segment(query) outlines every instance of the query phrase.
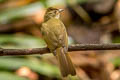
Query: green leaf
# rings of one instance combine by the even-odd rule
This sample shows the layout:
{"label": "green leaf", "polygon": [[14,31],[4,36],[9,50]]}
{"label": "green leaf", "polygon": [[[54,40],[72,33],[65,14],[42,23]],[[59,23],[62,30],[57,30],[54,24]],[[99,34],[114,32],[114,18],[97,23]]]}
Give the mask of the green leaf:
{"label": "green leaf", "polygon": [[120,57],[118,57],[111,60],[111,62],[115,65],[113,66],[119,67],[120,65]]}
{"label": "green leaf", "polygon": [[34,3],[33,3],[29,5],[23,6],[18,8],[14,8],[5,10],[0,13],[0,23],[4,23],[9,21],[10,20],[15,18],[19,18],[27,16],[32,14],[36,12],[37,11],[41,10],[43,8],[43,4],[42,6],[41,2],[36,2]]}
{"label": "green leaf", "polygon": [[23,58],[15,58],[5,57],[1,57],[0,60],[0,69],[13,70],[15,70],[23,66],[26,66],[32,69],[33,71],[38,72],[38,73],[46,76],[59,78],[60,76],[59,70],[58,67],[55,66],[51,64],[47,63],[43,61],[38,60],[34,58],[27,59]]}
{"label": "green leaf", "polygon": [[28,79],[18,76],[15,74],[8,72],[0,72],[0,80],[28,80]]}
{"label": "green leaf", "polygon": [[12,35],[0,35],[0,47],[7,48],[38,48],[45,47],[46,44],[45,43],[43,39],[31,36],[27,35],[18,36]]}

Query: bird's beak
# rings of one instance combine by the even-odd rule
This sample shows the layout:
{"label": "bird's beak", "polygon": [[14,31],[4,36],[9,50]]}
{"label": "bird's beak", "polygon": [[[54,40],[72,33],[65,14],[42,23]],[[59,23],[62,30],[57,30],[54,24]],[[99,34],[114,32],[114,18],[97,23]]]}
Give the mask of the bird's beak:
{"label": "bird's beak", "polygon": [[63,9],[59,9],[58,8],[59,12],[63,12],[65,10]]}

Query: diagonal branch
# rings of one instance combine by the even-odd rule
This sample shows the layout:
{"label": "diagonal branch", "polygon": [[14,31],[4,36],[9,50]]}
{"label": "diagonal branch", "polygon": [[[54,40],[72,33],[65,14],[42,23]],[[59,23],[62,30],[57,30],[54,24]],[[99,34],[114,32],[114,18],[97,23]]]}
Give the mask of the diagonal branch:
{"label": "diagonal branch", "polygon": [[[120,44],[76,44],[69,46],[69,47],[68,51],[79,51],[94,50],[120,50]],[[49,49],[45,47],[46,48],[39,48],[25,49],[5,49],[1,48],[0,51],[0,56],[9,56],[12,55],[10,56],[17,55],[27,55],[38,54],[42,54],[40,55],[44,54],[49,53]]]}

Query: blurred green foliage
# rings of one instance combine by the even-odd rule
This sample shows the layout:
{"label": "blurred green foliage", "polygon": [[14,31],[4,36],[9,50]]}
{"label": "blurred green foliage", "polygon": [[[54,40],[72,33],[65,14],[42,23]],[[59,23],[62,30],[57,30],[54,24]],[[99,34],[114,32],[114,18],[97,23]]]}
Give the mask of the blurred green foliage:
{"label": "blurred green foliage", "polygon": [[31,36],[25,35],[20,35],[22,36],[18,35],[0,35],[0,46],[2,46],[4,48],[38,48],[45,47],[46,44],[45,43],[43,39]]}
{"label": "blurred green foliage", "polygon": [[120,65],[120,57],[117,57],[111,60],[111,61],[114,65],[115,67],[119,67]]}
{"label": "blurred green foliage", "polygon": [[9,70],[15,70],[23,66],[29,67],[31,69],[36,72],[40,74],[45,75],[49,77],[60,77],[60,75],[59,71],[57,67],[53,65],[41,60],[34,57],[26,58],[19,58],[13,57],[15,58],[11,57],[2,57],[0,58],[0,62],[1,66],[0,64],[0,69]]}
{"label": "blurred green foliage", "polygon": [[32,14],[39,10],[42,10],[40,9],[44,7],[43,6],[41,2],[37,2],[24,6],[16,8],[6,9],[1,12],[0,13],[0,23],[5,23],[6,21],[6,23],[13,19],[18,18],[24,17]]}
{"label": "blurred green foliage", "polygon": [[26,78],[20,77],[13,73],[9,72],[0,72],[0,80],[29,80]]}

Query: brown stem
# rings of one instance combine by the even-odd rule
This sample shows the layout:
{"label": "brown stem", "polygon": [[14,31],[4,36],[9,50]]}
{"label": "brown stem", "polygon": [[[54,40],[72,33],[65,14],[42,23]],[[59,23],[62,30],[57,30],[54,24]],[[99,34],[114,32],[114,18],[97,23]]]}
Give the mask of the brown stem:
{"label": "brown stem", "polygon": [[[120,44],[76,44],[69,46],[68,52],[69,51],[79,51],[94,50],[120,50]],[[40,55],[44,54],[49,53],[49,49],[45,47],[46,48],[39,48],[25,49],[5,49],[1,48],[0,51],[0,56],[4,56],[17,55],[27,55],[38,54],[42,54]]]}

